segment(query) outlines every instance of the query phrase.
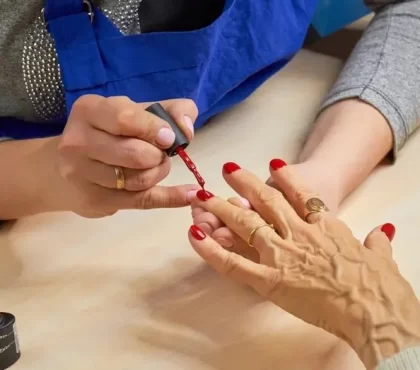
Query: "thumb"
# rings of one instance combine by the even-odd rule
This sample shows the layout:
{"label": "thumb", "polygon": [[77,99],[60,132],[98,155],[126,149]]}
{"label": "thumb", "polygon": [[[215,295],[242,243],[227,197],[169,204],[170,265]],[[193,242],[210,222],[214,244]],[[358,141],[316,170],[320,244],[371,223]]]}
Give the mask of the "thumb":
{"label": "thumb", "polygon": [[388,223],[377,227],[370,232],[366,238],[364,243],[365,247],[373,251],[373,252],[388,258],[392,258],[392,248],[390,243],[393,239],[395,234],[395,228],[392,224]]}
{"label": "thumb", "polygon": [[190,197],[189,193],[197,191],[198,187],[197,185],[182,185],[178,186],[167,187],[163,186],[155,186],[144,191],[140,192],[126,192],[116,193],[116,197],[115,200],[116,204],[120,206],[119,209],[142,209],[175,208],[182,207],[190,205]]}

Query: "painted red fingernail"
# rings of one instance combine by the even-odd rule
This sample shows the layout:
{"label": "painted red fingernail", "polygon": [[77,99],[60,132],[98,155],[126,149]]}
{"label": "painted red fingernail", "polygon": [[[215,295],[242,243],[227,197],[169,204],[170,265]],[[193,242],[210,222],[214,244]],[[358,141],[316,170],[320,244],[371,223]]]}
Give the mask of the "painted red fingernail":
{"label": "painted red fingernail", "polygon": [[270,161],[270,166],[273,170],[277,170],[282,168],[283,167],[287,166],[286,162],[280,159],[274,159]]}
{"label": "painted red fingernail", "polygon": [[214,197],[214,195],[208,191],[204,190],[199,190],[196,194],[197,198],[202,201],[206,201]]}
{"label": "painted red fingernail", "polygon": [[194,239],[201,241],[205,239],[206,235],[198,226],[194,225],[193,224],[190,228],[190,232]]}
{"label": "painted red fingernail", "polygon": [[230,174],[242,168],[234,162],[227,162],[229,163],[225,163],[223,167],[223,171],[227,174]]}
{"label": "painted red fingernail", "polygon": [[383,225],[381,229],[382,232],[385,233],[389,240],[392,241],[395,235],[395,232],[396,230],[394,225],[390,223],[387,223]]}

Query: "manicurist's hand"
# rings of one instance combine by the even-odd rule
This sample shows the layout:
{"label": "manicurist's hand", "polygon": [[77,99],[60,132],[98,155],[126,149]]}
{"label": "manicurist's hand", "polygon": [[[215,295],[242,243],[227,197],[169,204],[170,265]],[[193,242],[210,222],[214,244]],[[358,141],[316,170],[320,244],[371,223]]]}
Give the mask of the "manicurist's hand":
{"label": "manicurist's hand", "polygon": [[[175,136],[169,124],[145,110],[151,103],[138,104],[125,97],[116,97],[106,98],[94,95],[81,97],[74,105],[64,132],[57,140],[56,155],[56,169],[61,185],[54,190],[57,194],[52,194],[53,201],[61,203],[59,208],[72,211],[86,217],[99,217],[112,214],[121,209],[144,209],[178,207],[189,205],[187,195],[190,190],[195,189],[196,185],[186,185],[170,187],[156,185],[167,176],[171,168],[171,159],[163,152],[173,144]],[[161,102],[163,106],[179,125],[189,140],[193,139],[193,123],[197,116],[197,106],[190,100],[178,99]]]}
{"label": "manicurist's hand", "polygon": [[393,259],[390,241],[394,237],[395,228],[390,224],[379,226],[369,234],[363,244],[356,239],[347,225],[329,213],[322,201],[296,174],[287,172],[286,166],[271,166],[270,173],[279,190],[267,185],[254,175],[233,163],[225,164],[223,173],[226,181],[240,196],[249,201],[250,207],[238,198],[226,201],[207,192],[199,191],[194,205],[213,215],[217,221],[234,235],[236,250],[224,248],[196,224],[190,228],[189,239],[196,252],[220,273],[254,288],[256,292],[285,310],[310,324],[320,327],[349,343],[358,354],[368,370],[375,368],[382,359],[390,357],[408,347],[420,344],[420,305],[411,286],[401,275]]}

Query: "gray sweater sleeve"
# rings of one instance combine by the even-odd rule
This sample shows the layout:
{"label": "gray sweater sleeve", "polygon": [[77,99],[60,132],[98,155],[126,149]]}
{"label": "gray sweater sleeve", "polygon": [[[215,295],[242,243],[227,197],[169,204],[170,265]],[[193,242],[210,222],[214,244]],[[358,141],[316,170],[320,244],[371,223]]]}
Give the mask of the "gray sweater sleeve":
{"label": "gray sweater sleeve", "polygon": [[377,370],[420,370],[420,347],[410,348],[405,350],[394,356],[382,362],[377,368]]}
{"label": "gray sweater sleeve", "polygon": [[326,107],[338,101],[351,98],[359,98],[379,110],[389,123],[394,135],[394,155],[403,146],[409,136],[417,128],[420,114],[420,0],[397,1],[387,0],[365,0],[377,13],[351,55],[322,108]]}

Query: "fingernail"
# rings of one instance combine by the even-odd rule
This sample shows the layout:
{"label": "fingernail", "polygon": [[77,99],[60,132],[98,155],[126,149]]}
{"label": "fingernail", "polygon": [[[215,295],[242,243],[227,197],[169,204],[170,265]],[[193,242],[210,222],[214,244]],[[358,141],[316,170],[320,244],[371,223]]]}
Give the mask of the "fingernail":
{"label": "fingernail", "polygon": [[194,191],[189,191],[187,194],[187,199],[190,203],[193,199],[195,199],[197,194],[197,190],[192,190]]}
{"label": "fingernail", "polygon": [[198,226],[194,225],[193,224],[190,228],[190,232],[193,237],[197,240],[201,241],[205,239],[206,235]]}
{"label": "fingernail", "polygon": [[273,170],[277,170],[282,168],[283,167],[287,166],[286,162],[280,159],[274,159],[270,161],[270,166]]}
{"label": "fingernail", "polygon": [[156,142],[160,145],[165,146],[170,146],[174,143],[175,139],[175,134],[171,129],[164,127],[165,128],[161,128],[158,133],[156,138]]}
{"label": "fingernail", "polygon": [[389,240],[392,241],[395,235],[395,232],[396,230],[394,225],[390,223],[387,223],[383,225],[381,229],[382,232],[385,233]]}
{"label": "fingernail", "polygon": [[187,126],[191,132],[193,136],[194,134],[194,126],[191,118],[190,117],[185,115],[184,117],[184,121]]}
{"label": "fingernail", "polygon": [[223,171],[227,174],[230,174],[242,168],[234,162],[227,162],[229,163],[225,163],[223,167]]}
{"label": "fingernail", "polygon": [[233,246],[233,244],[230,240],[223,238],[217,238],[216,240],[217,244],[218,242],[222,247],[229,248]]}
{"label": "fingernail", "polygon": [[207,191],[203,190],[199,190],[196,194],[197,198],[202,201],[206,201],[210,199],[215,196],[213,194]]}
{"label": "fingernail", "polygon": [[251,209],[251,205],[249,201],[245,198],[240,198],[241,203],[248,209]]}

